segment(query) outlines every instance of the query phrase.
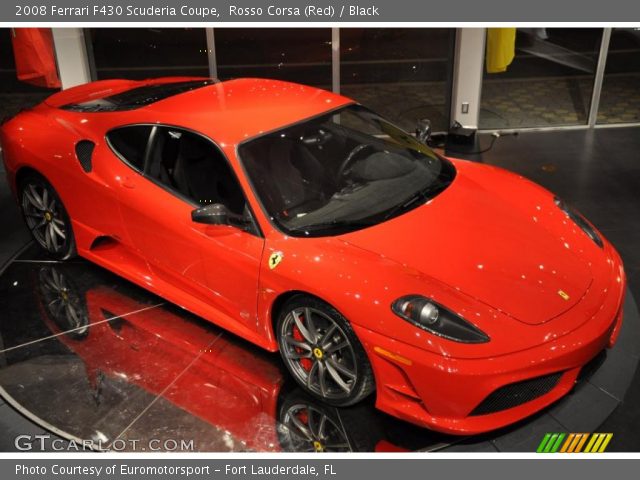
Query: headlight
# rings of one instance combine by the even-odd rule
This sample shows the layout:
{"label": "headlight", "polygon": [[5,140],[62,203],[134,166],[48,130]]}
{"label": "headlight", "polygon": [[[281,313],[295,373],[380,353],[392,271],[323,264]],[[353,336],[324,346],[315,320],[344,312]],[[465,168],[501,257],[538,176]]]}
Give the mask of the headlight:
{"label": "headlight", "polygon": [[409,295],[400,298],[393,303],[391,308],[396,315],[420,328],[439,336],[458,342],[467,343],[484,343],[489,341],[489,337],[476,327],[459,316],[428,298],[418,295]]}
{"label": "headlight", "polygon": [[570,207],[563,201],[555,196],[554,201],[557,206],[561,210],[595,243],[601,248],[603,248],[603,242],[601,237],[596,232],[586,219],[579,213]]}

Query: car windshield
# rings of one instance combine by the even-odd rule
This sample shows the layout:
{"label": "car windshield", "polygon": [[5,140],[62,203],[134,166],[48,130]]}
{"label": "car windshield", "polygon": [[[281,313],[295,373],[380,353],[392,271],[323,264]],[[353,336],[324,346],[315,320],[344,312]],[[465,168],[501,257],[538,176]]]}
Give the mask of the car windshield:
{"label": "car windshield", "polygon": [[323,236],[344,233],[380,223],[425,203],[446,188],[456,175],[452,164],[413,137],[372,112],[358,105],[353,105],[267,134],[243,143],[239,149],[239,156],[258,197],[266,212],[280,230],[294,236]]}

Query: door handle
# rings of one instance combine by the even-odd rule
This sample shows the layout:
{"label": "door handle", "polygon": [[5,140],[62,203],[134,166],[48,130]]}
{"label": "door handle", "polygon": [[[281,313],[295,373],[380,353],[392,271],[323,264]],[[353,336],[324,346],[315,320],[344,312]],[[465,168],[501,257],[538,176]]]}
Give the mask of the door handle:
{"label": "door handle", "polygon": [[121,176],[123,177],[118,176],[120,177],[116,177],[118,182],[122,187],[131,189],[135,188],[135,184],[131,177],[127,176]]}

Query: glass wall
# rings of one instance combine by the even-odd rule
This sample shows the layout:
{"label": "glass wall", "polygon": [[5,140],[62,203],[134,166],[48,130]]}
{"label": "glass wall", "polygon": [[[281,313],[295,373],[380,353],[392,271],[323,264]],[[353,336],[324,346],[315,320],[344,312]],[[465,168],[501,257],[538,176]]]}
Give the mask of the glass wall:
{"label": "glass wall", "polygon": [[94,28],[85,30],[85,35],[90,53],[93,57],[93,77],[97,79],[121,78],[134,79],[143,79],[152,77],[180,75],[209,76],[206,33],[204,28]]}
{"label": "glass wall", "polygon": [[[411,132],[419,119],[430,118],[435,131],[446,131],[450,124],[450,104],[454,55],[455,29],[425,28],[340,28],[339,88],[341,93],[379,112]],[[503,73],[483,73],[479,128],[484,129],[546,127],[587,124],[603,30],[599,28],[520,28],[516,30],[515,58]],[[332,89],[332,30],[328,28],[216,28],[214,32],[217,75],[223,80],[241,77],[259,77],[279,79]],[[202,28],[99,28],[85,31],[95,78],[144,78],[169,75],[209,75],[206,30]],[[640,122],[640,28],[618,28],[613,30],[601,96],[598,123]],[[0,74],[6,76],[11,70],[10,30],[4,29],[1,36],[2,41]],[[0,87],[4,91],[18,88],[14,79],[9,82],[3,81]]]}
{"label": "glass wall", "polygon": [[332,84],[331,49],[331,29],[290,28],[284,29],[244,28],[215,28],[215,45],[218,77],[223,80],[241,77],[255,77],[281,79],[320,87],[331,90]]}
{"label": "glass wall", "polygon": [[12,37],[14,34],[14,29],[2,28],[0,30],[0,121],[6,118],[10,118],[24,108],[29,108],[39,103],[59,89],[51,89],[32,85],[23,81],[18,80],[12,42]]}
{"label": "glass wall", "polygon": [[385,116],[407,130],[414,131],[418,119],[429,118],[435,131],[446,131],[449,126],[449,114],[453,44],[455,39],[455,29],[349,28],[341,28],[340,33],[340,45],[341,93],[354,99]]}
{"label": "glass wall", "polygon": [[635,122],[640,122],[640,28],[614,28],[611,36],[601,94],[597,119],[597,123],[603,124]]}
{"label": "glass wall", "polygon": [[[449,123],[449,99],[454,29],[340,29],[341,92],[380,112],[411,131],[419,118],[430,118],[436,130],[447,130]],[[218,28],[214,32],[217,76],[222,80],[243,77],[278,78],[332,90],[332,30],[327,28]],[[137,79],[166,75],[208,75],[208,59],[205,29],[137,29],[103,28],[86,30],[87,42],[93,57],[94,79],[129,78]]]}
{"label": "glass wall", "polygon": [[484,73],[480,117],[480,129],[506,128],[539,127],[587,124],[588,117],[603,29],[583,28],[518,28],[516,34],[516,45],[515,58],[504,73]]}

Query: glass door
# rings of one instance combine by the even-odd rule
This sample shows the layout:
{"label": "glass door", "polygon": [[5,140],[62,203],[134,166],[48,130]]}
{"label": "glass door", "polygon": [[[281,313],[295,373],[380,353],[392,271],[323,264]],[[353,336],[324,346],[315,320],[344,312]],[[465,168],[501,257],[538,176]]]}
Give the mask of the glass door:
{"label": "glass door", "polygon": [[597,119],[597,124],[604,124],[640,122],[640,28],[614,28],[611,35]]}
{"label": "glass door", "polygon": [[516,32],[514,59],[504,72],[496,73],[484,73],[480,117],[480,129],[543,127],[570,125],[583,125],[587,123],[603,29],[597,28],[518,28]]}
{"label": "glass door", "polygon": [[419,119],[430,118],[434,131],[447,131],[449,126],[451,81],[455,29],[373,28],[340,28],[340,47],[341,93],[356,100],[386,117],[408,131],[413,131]]}

